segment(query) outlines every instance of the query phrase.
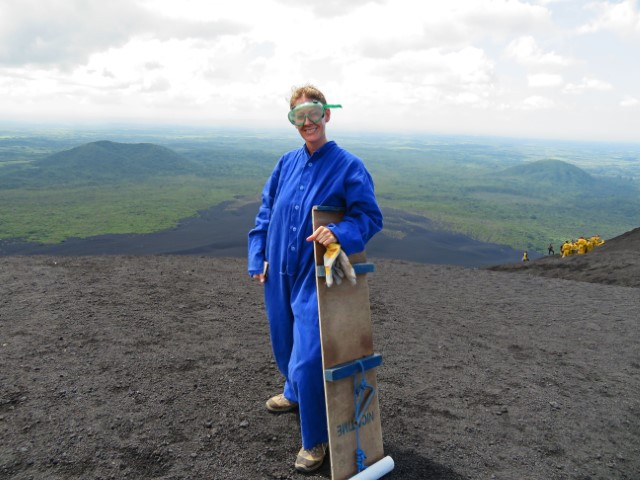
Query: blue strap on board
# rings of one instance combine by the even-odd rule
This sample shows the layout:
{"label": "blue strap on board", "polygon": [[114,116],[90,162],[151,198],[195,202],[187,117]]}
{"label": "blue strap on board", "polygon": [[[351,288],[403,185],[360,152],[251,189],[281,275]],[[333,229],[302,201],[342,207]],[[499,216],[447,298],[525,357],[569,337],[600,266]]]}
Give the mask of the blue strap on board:
{"label": "blue strap on board", "polygon": [[354,400],[355,414],[356,452],[356,462],[359,473],[367,468],[364,463],[367,457],[360,444],[360,440],[359,431],[363,416],[369,407],[376,393],[375,388],[366,382],[365,373],[365,367],[362,361],[357,361],[361,371],[361,379],[359,383],[357,379],[357,374],[354,374]]}

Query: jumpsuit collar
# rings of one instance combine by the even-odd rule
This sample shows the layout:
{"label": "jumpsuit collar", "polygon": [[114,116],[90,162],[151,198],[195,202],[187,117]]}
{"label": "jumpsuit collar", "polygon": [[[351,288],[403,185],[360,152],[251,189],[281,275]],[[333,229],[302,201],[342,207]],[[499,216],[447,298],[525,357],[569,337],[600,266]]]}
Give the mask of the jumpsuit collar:
{"label": "jumpsuit collar", "polygon": [[335,141],[327,141],[326,143],[312,154],[311,155],[305,143],[303,146],[303,148],[306,153],[308,158],[310,158],[314,156],[321,156],[331,149],[336,145]]}

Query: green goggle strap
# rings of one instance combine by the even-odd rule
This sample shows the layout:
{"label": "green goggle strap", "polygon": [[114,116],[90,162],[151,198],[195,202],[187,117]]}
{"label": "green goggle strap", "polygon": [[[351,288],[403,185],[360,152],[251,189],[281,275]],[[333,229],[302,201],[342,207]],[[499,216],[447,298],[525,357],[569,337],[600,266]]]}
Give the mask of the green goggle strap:
{"label": "green goggle strap", "polygon": [[289,119],[293,124],[293,112],[298,108],[302,107],[306,107],[310,105],[316,105],[321,106],[324,110],[334,108],[342,108],[342,105],[338,104],[320,104],[319,102],[315,101],[313,102],[308,102],[297,106],[290,110],[289,115]]}
{"label": "green goggle strap", "polygon": [[312,105],[316,105],[321,106],[325,109],[338,108],[342,108],[342,105],[338,104],[321,104],[318,102],[315,101],[311,102],[307,102],[296,106],[289,111],[293,111],[297,109],[297,108],[304,107]]}

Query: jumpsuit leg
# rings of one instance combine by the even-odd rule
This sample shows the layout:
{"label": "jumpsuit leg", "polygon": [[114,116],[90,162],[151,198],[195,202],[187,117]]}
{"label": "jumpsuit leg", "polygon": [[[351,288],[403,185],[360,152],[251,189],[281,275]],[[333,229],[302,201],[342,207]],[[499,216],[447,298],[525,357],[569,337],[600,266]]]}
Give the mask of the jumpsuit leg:
{"label": "jumpsuit leg", "polygon": [[291,292],[291,280],[290,276],[275,273],[269,276],[264,285],[265,305],[270,328],[270,334],[272,349],[277,366],[279,370],[285,378],[284,395],[287,399],[293,402],[298,402],[298,398],[291,384],[289,377],[289,367],[294,341],[293,331],[294,323],[294,317],[290,302]]}
{"label": "jumpsuit leg", "polygon": [[327,443],[328,437],[325,404],[324,384],[316,286],[315,274],[311,273],[299,276],[292,287],[291,304],[294,315],[294,328],[293,349],[289,366],[289,379],[298,397],[303,449],[310,449],[320,443]]}

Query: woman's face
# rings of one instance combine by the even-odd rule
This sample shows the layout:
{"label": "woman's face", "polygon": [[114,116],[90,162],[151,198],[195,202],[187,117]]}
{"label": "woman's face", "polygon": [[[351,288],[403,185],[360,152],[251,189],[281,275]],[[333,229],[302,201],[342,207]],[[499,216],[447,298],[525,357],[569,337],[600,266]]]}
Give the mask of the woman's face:
{"label": "woman's face", "polygon": [[[324,116],[316,123],[314,123],[306,117],[305,123],[301,126],[296,127],[307,145],[307,147],[312,153],[318,149],[327,142],[325,127],[326,124],[329,120],[331,111],[328,109],[324,111]],[[303,95],[295,102],[295,106],[308,102],[313,100]]]}

